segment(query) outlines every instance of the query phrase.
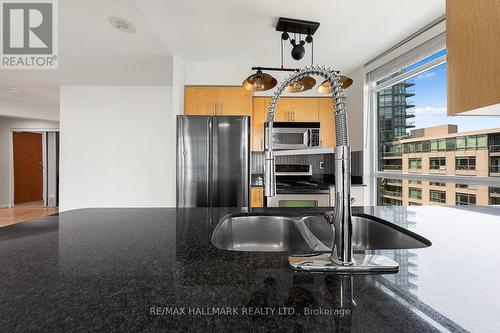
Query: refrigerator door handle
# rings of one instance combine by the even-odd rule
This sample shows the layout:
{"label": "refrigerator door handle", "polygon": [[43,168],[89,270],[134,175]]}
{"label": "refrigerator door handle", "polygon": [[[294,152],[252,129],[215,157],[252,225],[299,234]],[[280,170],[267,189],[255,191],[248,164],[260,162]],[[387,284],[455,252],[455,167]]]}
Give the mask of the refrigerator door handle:
{"label": "refrigerator door handle", "polygon": [[[206,141],[207,145],[207,178],[208,182],[207,189],[208,207],[212,207],[213,205],[212,185],[213,177],[213,158],[212,154],[213,154],[212,150],[213,138],[213,117],[210,117],[208,124],[208,137]],[[216,105],[214,102],[214,106]]]}

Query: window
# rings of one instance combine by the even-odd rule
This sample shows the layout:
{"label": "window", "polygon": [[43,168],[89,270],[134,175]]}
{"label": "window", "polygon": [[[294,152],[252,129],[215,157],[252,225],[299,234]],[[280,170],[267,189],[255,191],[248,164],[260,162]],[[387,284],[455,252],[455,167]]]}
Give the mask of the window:
{"label": "window", "polygon": [[466,142],[467,150],[476,150],[476,136],[468,136]]}
{"label": "window", "polygon": [[477,149],[486,149],[487,147],[487,136],[485,135],[479,135],[481,136],[477,136]]}
{"label": "window", "polygon": [[434,190],[430,190],[429,193],[429,197],[431,202],[444,203],[446,203],[446,192],[442,191]]}
{"label": "window", "polygon": [[446,158],[444,157],[432,157],[429,159],[430,165],[430,169],[433,170],[445,170],[446,168]]}
{"label": "window", "polygon": [[447,139],[446,140],[446,150],[449,151],[456,151],[457,139],[455,138],[449,138]]}
{"label": "window", "polygon": [[416,188],[409,188],[409,198],[416,199],[422,200],[422,189]]}
{"label": "window", "polygon": [[456,157],[456,165],[455,169],[458,170],[475,170],[476,168],[476,157],[472,156],[467,156],[465,157]]}
{"label": "window", "polygon": [[476,203],[476,195],[463,193],[456,193],[456,205],[475,205]]}
{"label": "window", "polygon": [[410,158],[409,161],[409,169],[413,169],[411,170],[417,169],[421,169],[422,167],[422,162],[421,158]]}
{"label": "window", "polygon": [[456,149],[459,150],[465,150],[466,146],[466,141],[465,137],[458,137],[456,140]]}
{"label": "window", "polygon": [[445,151],[446,149],[446,139],[440,139],[438,140],[431,140],[430,143],[430,151],[434,152],[441,151]]}
{"label": "window", "polygon": [[455,186],[456,188],[472,190],[476,190],[476,185],[459,184],[456,184]]}
{"label": "window", "polygon": [[[428,204],[427,198],[432,194],[431,202],[439,203],[452,202],[458,191],[459,203],[470,203],[486,204],[497,201],[496,195],[481,195],[476,198],[469,192],[477,188],[478,193],[488,192],[488,188],[483,179],[475,186],[474,177],[484,177],[484,173],[475,170],[490,170],[486,176],[492,179],[491,186],[500,186],[500,164],[500,154],[496,155],[491,152],[500,152],[500,117],[472,116],[447,117],[446,80],[447,66],[444,48],[433,54],[423,50],[438,50],[439,45],[445,46],[443,34],[439,38],[424,43],[426,46],[415,48],[401,56],[368,72],[368,78],[371,111],[373,115],[368,133],[374,133],[373,141],[375,145],[368,147],[376,157],[371,167],[372,182],[376,187],[373,191],[379,204],[390,205],[413,204],[417,203]],[[448,178],[455,176],[461,178],[454,181]],[[481,150],[489,150],[480,154],[473,153]],[[404,179],[399,183],[393,178]],[[409,199],[403,199],[408,194]]]}

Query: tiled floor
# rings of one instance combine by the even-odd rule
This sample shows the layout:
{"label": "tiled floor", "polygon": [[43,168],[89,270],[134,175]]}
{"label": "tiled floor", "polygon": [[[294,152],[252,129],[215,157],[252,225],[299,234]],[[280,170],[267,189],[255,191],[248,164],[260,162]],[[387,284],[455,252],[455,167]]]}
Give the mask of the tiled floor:
{"label": "tiled floor", "polygon": [[57,213],[59,209],[55,208],[31,208],[17,207],[15,208],[4,208],[0,209],[0,227],[3,227],[9,225],[31,220],[31,219],[45,216]]}

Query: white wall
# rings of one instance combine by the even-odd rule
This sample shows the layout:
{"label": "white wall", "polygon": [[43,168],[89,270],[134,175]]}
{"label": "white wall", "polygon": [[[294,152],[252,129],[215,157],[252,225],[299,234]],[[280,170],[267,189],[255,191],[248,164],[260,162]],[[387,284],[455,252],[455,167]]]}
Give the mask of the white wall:
{"label": "white wall", "polygon": [[346,91],[348,120],[350,128],[350,141],[354,151],[363,151],[363,181],[366,186],[364,189],[364,201],[365,205],[370,205],[371,199],[370,166],[370,143],[371,138],[369,133],[367,133],[364,127],[367,122],[366,118],[367,112],[367,100],[365,99],[367,87],[366,84],[366,76],[364,66],[363,66],[346,75],[354,80],[353,84]]}
{"label": "white wall", "polygon": [[364,133],[363,127],[364,123],[364,103],[365,75],[364,68],[362,67],[346,75],[354,81],[352,85],[344,91],[347,98],[347,110],[350,135],[350,142],[353,151],[359,151],[364,149],[363,141]]}
{"label": "white wall", "polygon": [[173,71],[172,90],[173,114],[174,116],[183,114],[184,106],[184,97],[185,75],[185,65],[183,60],[181,56],[175,55],[173,58],[173,66],[172,73]]}
{"label": "white wall", "polygon": [[60,210],[66,210],[89,207],[175,207],[175,126],[173,114],[172,86],[62,86],[60,111],[61,135]]}
{"label": "white wall", "polygon": [[46,103],[27,102],[4,98],[2,98],[0,105],[0,116],[20,118],[43,119],[53,121],[59,121],[59,109],[57,105],[50,105]]}
{"label": "white wall", "polygon": [[50,121],[20,119],[5,117],[0,117],[0,207],[5,207],[9,206],[9,175],[11,171],[10,164],[10,160],[12,145],[12,140],[11,129],[59,129],[59,123]]}

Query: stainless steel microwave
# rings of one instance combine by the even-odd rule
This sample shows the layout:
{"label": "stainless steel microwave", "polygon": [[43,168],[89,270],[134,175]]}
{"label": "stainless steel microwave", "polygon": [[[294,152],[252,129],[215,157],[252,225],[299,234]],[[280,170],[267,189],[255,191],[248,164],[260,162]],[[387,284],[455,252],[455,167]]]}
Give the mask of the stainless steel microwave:
{"label": "stainless steel microwave", "polygon": [[[320,147],[320,122],[273,122],[273,149],[276,150],[300,149],[315,148]],[[265,139],[267,144],[268,139],[267,122],[266,124]]]}

